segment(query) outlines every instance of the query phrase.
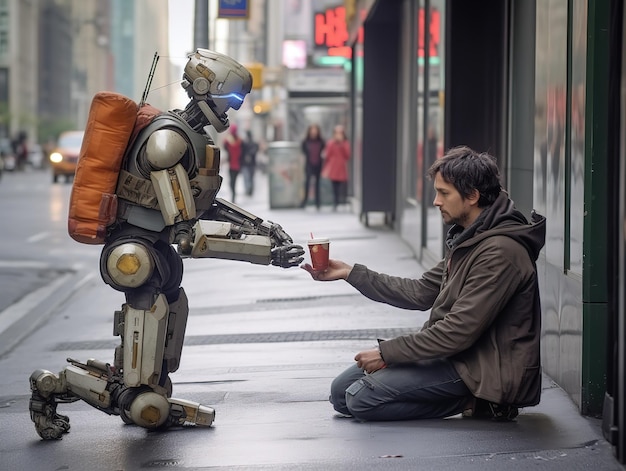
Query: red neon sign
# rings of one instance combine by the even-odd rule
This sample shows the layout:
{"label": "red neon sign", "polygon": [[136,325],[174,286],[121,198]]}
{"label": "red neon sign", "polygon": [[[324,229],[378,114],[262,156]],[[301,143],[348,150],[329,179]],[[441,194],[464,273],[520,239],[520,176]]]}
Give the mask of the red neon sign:
{"label": "red neon sign", "polygon": [[[429,38],[430,42],[429,47],[429,57],[434,57],[438,56],[438,50],[440,42],[441,24],[441,17],[440,12],[436,9],[431,9],[430,13],[429,32]],[[425,36],[422,32],[426,29],[424,28],[425,22],[425,9],[420,8],[418,16],[418,57],[424,57]]]}
{"label": "red neon sign", "polygon": [[315,46],[336,47],[344,46],[349,37],[345,17],[345,7],[340,6],[335,8],[327,9],[324,13],[315,13],[315,22],[314,26],[315,42]]}
{"label": "red neon sign", "polygon": [[[328,55],[342,56],[350,58],[351,53],[351,47],[345,44],[349,37],[348,31],[345,19],[345,7],[339,6],[315,14],[314,23],[314,38],[315,46],[328,48]],[[430,42],[429,49],[429,56],[434,57],[438,56],[438,50],[441,39],[441,15],[439,10],[432,8],[430,12],[430,20],[428,29]],[[421,7],[418,14],[419,39],[418,40],[418,57],[424,57],[425,36],[421,33],[425,30],[425,10]],[[358,33],[357,42],[362,44],[363,40],[363,29],[361,26]],[[362,9],[361,14],[363,17],[366,12]]]}

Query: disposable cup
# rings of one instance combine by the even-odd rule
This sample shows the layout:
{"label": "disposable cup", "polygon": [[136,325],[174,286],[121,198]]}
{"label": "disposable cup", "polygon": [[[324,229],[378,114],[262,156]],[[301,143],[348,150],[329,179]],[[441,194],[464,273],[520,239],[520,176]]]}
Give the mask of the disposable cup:
{"label": "disposable cup", "polygon": [[329,238],[314,238],[309,240],[308,239],[308,244],[312,265],[315,270],[320,271],[326,270],[328,268],[329,256]]}

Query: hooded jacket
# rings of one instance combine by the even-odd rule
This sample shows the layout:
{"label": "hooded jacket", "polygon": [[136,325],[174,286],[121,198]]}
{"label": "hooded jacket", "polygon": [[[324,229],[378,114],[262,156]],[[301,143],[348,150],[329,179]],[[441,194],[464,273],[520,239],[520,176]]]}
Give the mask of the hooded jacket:
{"label": "hooded jacket", "polygon": [[370,299],[406,309],[423,310],[431,309],[430,317],[421,330],[415,333],[380,342],[381,355],[388,366],[411,363],[434,358],[449,358],[462,379],[474,396],[492,402],[522,407],[539,404],[541,389],[540,340],[541,330],[541,312],[536,263],[539,253],[545,242],[545,218],[534,212],[530,225],[503,190],[494,203],[483,210],[475,222],[466,229],[456,225],[449,230],[446,241],[448,248],[445,258],[418,280],[379,274],[357,263],[346,280]]}

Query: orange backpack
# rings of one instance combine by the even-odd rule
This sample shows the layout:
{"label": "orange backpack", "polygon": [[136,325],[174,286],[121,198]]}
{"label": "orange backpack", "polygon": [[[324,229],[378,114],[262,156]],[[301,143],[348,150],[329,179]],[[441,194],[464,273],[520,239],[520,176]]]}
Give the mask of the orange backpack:
{"label": "orange backpack", "polygon": [[91,104],[70,198],[68,221],[68,233],[76,241],[87,244],[104,244],[107,227],[115,221],[117,209],[117,198],[115,194],[121,163],[136,123],[139,107],[133,100],[120,94],[112,92],[99,92],[94,97]]}

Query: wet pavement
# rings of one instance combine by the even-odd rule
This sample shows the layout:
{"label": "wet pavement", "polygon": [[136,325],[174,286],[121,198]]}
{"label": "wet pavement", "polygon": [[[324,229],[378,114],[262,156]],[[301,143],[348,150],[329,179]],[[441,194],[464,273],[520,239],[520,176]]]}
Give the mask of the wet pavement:
{"label": "wet pavement", "polygon": [[[570,470],[625,470],[615,460],[610,446],[602,437],[599,420],[582,417],[568,396],[545,375],[542,402],[536,407],[524,409],[514,423],[498,423],[455,417],[444,420],[366,423],[335,416],[327,397],[331,380],[351,363],[356,352],[374,345],[376,338],[398,335],[422,325],[429,313],[401,310],[367,300],[345,282],[318,283],[300,268],[283,269],[222,260],[186,260],[183,286],[189,299],[190,313],[180,369],[172,375],[175,396],[215,407],[217,416],[213,427],[150,432],[137,427],[124,425],[119,417],[109,416],[81,402],[59,406],[59,412],[70,415],[72,430],[61,441],[44,442],[36,435],[28,415],[28,376],[36,367],[58,371],[64,367],[67,357],[111,361],[118,338],[112,336],[112,313],[121,306],[123,296],[102,284],[96,266],[52,281],[60,284],[50,291],[50,283],[34,284],[33,293],[44,293],[40,306],[26,311],[0,333],[0,339],[19,329],[24,337],[0,359],[3,382],[0,387],[0,469],[101,470],[166,469],[379,470],[522,470],[531,469]],[[271,210],[262,183],[255,198],[239,200],[241,206],[259,216],[280,223],[296,242],[305,244],[311,233],[331,238],[331,257],[365,264],[378,271],[415,278],[423,272],[406,243],[382,223],[384,217],[372,214],[366,228],[349,206],[333,212],[327,207]],[[10,307],[0,313],[0,322],[7,317]],[[45,319],[33,324],[43,311]]]}

